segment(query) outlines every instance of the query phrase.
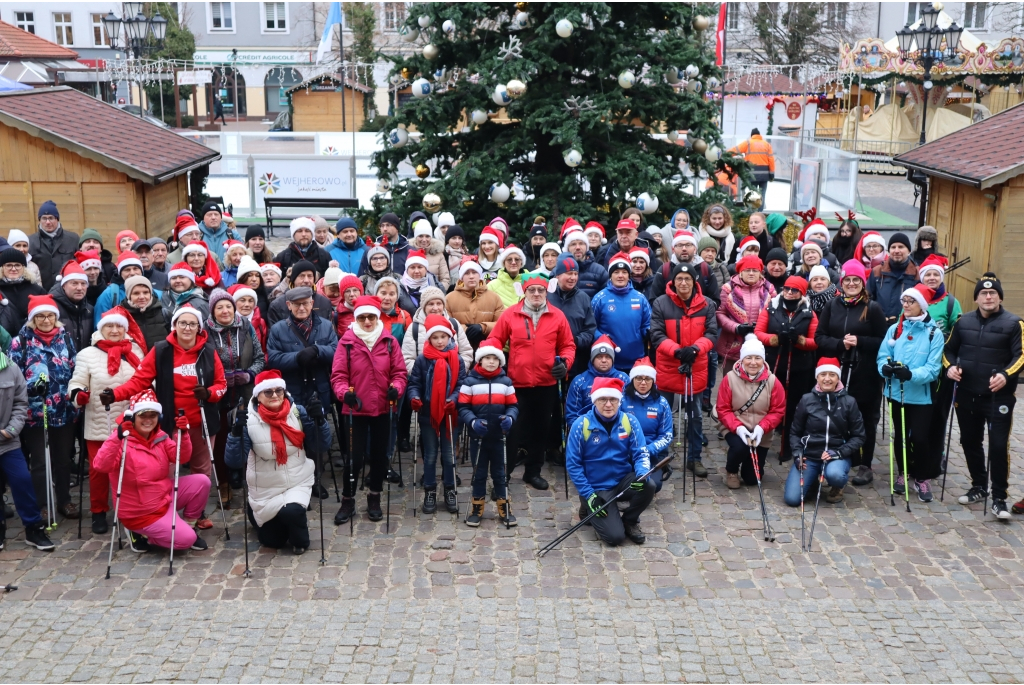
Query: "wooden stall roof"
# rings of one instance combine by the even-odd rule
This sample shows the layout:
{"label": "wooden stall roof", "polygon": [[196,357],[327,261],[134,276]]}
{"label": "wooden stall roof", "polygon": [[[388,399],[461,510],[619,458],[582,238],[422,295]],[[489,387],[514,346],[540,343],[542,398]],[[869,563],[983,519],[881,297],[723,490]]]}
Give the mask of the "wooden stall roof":
{"label": "wooden stall roof", "polygon": [[[323,84],[324,82],[329,81],[336,87],[341,86],[340,75],[322,74],[305,80],[301,83],[289,88],[284,92],[287,96],[315,85]],[[360,83],[356,82],[349,76],[344,85],[348,88],[352,88],[364,94],[372,94],[374,90]]]}
{"label": "wooden stall roof", "polygon": [[794,80],[783,74],[773,74],[770,80],[765,82],[755,74],[749,73],[736,78],[730,78],[724,85],[724,94],[727,96],[731,95],[770,94],[778,93],[794,95],[801,95],[805,92],[813,92],[810,88]]}
{"label": "wooden stall roof", "polygon": [[221,155],[210,148],[176,134],[77,90],[65,86],[60,87],[0,93],[0,123],[22,131],[149,184],[156,184],[218,159]]}
{"label": "wooden stall roof", "polygon": [[894,162],[929,175],[941,177],[983,189],[1003,183],[1016,176],[1024,174],[1024,148],[1021,143],[1024,126],[1024,104],[1019,104],[982,121],[896,156]]}
{"label": "wooden stall roof", "polygon": [[0,61],[42,59],[65,60],[77,60],[79,53],[42,38],[8,23],[0,20]]}

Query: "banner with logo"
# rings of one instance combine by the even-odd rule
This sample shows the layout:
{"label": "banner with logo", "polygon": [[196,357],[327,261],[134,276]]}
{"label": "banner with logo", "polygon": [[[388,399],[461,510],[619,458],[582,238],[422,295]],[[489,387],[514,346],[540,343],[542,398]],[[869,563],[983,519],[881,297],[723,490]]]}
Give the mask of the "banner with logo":
{"label": "banner with logo", "polygon": [[307,156],[297,157],[293,159],[284,156],[272,158],[254,158],[254,173],[257,204],[262,207],[262,199],[268,197],[336,199],[350,197],[350,180],[349,159],[325,155],[322,159],[311,158]]}

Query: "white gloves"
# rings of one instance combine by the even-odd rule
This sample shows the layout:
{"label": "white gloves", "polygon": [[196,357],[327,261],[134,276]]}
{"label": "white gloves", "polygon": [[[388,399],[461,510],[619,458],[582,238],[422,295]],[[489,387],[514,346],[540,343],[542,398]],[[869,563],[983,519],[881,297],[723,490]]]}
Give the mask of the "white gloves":
{"label": "white gloves", "polygon": [[759,446],[760,443],[764,435],[764,430],[760,425],[756,425],[752,433],[752,441],[755,446]]}
{"label": "white gloves", "polygon": [[736,429],[736,435],[746,444],[750,444],[753,438],[752,434],[745,426],[741,425]]}

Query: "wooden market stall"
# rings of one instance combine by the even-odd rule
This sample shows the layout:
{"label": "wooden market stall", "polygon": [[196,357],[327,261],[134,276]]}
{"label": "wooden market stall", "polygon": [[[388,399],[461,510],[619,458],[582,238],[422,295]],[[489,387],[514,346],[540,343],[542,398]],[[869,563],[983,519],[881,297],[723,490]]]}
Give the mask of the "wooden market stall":
{"label": "wooden market stall", "polygon": [[338,75],[322,74],[294,86],[286,91],[292,107],[292,131],[297,132],[328,132],[351,131],[354,125],[356,131],[360,130],[365,120],[366,105],[373,106],[373,90],[360,83],[354,83],[352,79],[346,79],[344,86],[344,106],[342,102],[342,83]]}
{"label": "wooden market stall", "polygon": [[57,87],[0,93],[0,234],[15,228],[34,233],[38,206],[47,199],[56,202],[61,212],[61,224],[67,229],[79,233],[86,228],[95,228],[112,244],[117,232],[128,228],[143,237],[170,236],[178,210],[190,206],[188,172],[201,169],[221,157],[217,152],[72,88]]}
{"label": "wooden market stall", "polygon": [[937,227],[941,249],[952,262],[970,256],[971,263],[952,272],[946,283],[967,310],[973,309],[973,291],[975,283],[984,272],[993,271],[1000,277],[1004,290],[1004,306],[1013,311],[1024,311],[1024,268],[1020,259],[1024,252],[1024,147],[1020,146],[1021,132],[1024,128],[1024,103],[1003,111],[983,121],[896,156],[893,162],[929,176],[930,186],[926,223]]}

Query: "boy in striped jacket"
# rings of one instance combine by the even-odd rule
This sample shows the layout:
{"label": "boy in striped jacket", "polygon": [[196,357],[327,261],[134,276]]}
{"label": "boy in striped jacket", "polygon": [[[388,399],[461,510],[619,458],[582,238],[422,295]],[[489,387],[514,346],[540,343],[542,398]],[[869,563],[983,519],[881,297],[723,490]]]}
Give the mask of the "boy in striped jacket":
{"label": "boy in striped jacket", "polygon": [[486,500],[486,482],[489,468],[494,487],[500,524],[514,526],[518,524],[511,511],[507,493],[504,436],[508,433],[518,416],[517,400],[511,380],[504,372],[505,357],[498,341],[489,339],[482,342],[475,354],[476,364],[466,376],[459,392],[457,403],[460,422],[467,426],[473,439],[479,441],[480,446],[472,483],[472,505],[466,521],[467,526],[478,527],[483,519]]}

